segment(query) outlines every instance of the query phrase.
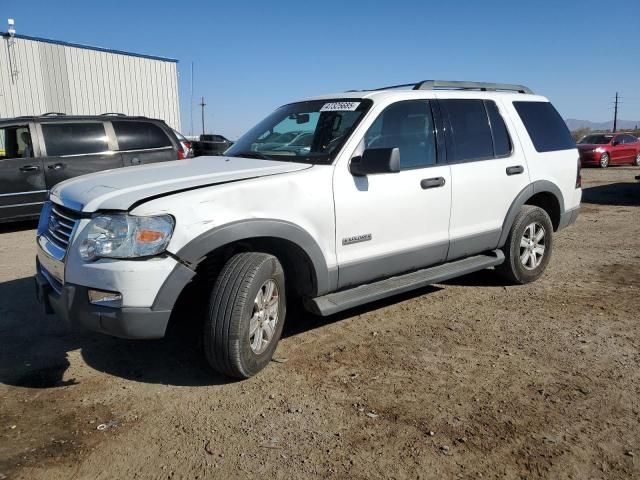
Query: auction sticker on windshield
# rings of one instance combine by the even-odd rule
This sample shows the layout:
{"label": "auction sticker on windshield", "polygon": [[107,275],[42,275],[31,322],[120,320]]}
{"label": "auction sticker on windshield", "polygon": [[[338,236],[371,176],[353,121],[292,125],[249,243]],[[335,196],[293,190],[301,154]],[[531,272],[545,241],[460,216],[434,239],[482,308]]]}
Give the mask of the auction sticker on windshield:
{"label": "auction sticker on windshield", "polygon": [[361,103],[359,102],[334,102],[332,103],[328,103],[324,104],[320,110],[320,112],[331,111],[355,111]]}

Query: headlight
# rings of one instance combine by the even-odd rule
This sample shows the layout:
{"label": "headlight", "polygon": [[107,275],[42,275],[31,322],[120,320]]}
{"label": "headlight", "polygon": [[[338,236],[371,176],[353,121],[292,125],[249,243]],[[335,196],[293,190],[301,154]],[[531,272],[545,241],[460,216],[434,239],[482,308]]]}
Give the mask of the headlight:
{"label": "headlight", "polygon": [[81,243],[79,249],[81,257],[86,260],[91,260],[102,257],[123,259],[150,256],[163,252],[170,241],[174,226],[174,220],[170,215],[152,216],[132,216],[124,214],[103,214],[93,218],[87,228],[87,236]]}

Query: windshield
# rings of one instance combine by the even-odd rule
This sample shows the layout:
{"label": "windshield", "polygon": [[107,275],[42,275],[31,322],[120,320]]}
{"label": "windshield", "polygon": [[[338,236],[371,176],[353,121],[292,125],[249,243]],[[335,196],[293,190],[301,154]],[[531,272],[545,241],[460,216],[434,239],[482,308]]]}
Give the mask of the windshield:
{"label": "windshield", "polygon": [[371,106],[373,101],[364,99],[339,99],[335,100],[322,100],[294,103],[280,107],[239,139],[225,154],[229,156],[248,156],[285,161],[294,161],[308,163],[331,163],[343,144]]}
{"label": "windshield", "polygon": [[596,135],[588,135],[579,141],[578,144],[606,144],[610,142],[613,136],[611,135],[606,135],[598,134]]}

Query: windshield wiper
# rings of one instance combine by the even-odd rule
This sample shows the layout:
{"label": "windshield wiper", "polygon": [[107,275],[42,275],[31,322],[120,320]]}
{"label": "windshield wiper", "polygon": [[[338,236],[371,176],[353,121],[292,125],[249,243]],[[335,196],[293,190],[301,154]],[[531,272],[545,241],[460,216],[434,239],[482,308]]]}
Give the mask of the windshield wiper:
{"label": "windshield wiper", "polygon": [[271,158],[259,152],[255,151],[242,151],[244,152],[234,153],[232,156],[250,158],[254,158],[268,160],[272,160]]}

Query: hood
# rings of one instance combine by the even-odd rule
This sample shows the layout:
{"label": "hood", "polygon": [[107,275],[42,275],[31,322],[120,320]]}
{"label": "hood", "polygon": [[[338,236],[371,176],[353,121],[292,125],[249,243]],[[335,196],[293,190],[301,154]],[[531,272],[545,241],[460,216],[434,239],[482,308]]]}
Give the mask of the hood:
{"label": "hood", "polygon": [[151,199],[183,191],[236,181],[297,171],[312,168],[310,164],[233,157],[211,156],[204,156],[191,159],[157,163],[116,169],[69,179],[55,186],[51,191],[51,200],[78,211],[93,212],[99,209],[110,210],[128,210],[135,204]]}

